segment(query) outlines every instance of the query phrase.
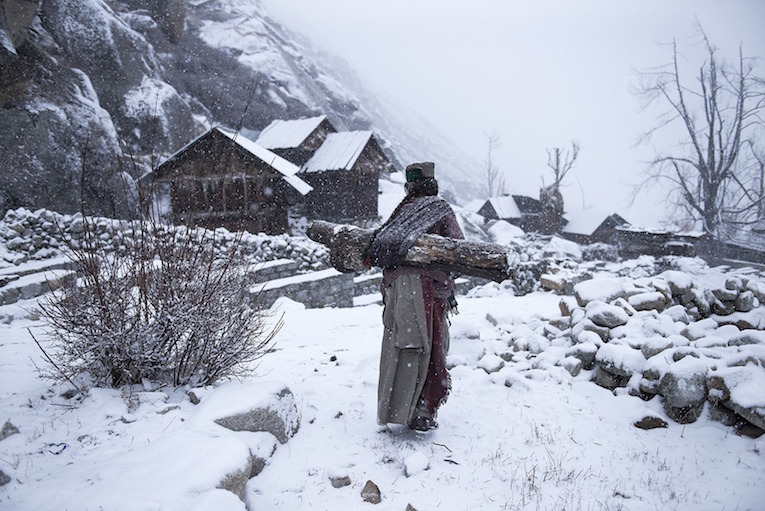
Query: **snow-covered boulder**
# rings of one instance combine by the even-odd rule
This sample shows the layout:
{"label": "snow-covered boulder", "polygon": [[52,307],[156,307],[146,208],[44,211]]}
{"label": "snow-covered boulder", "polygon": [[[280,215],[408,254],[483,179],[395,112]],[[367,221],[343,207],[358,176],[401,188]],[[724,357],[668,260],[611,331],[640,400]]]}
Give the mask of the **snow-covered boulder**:
{"label": "snow-covered boulder", "polygon": [[716,404],[720,404],[732,410],[748,421],[761,429],[765,429],[765,381],[765,372],[762,367],[754,364],[749,364],[745,366],[720,368],[709,373],[706,384],[709,388],[709,400]]}
{"label": "snow-covered boulder", "polygon": [[599,301],[609,303],[619,297],[626,298],[640,292],[631,280],[627,279],[608,277],[599,277],[581,282],[574,286],[574,294],[580,307],[584,307],[588,303],[592,301]]}
{"label": "snow-covered boulder", "polygon": [[627,324],[629,320],[629,316],[623,308],[597,301],[591,301],[585,306],[586,313],[586,317],[592,321],[597,326],[608,328],[613,328]]}
{"label": "snow-covered boulder", "polygon": [[595,363],[599,345],[591,342],[583,342],[575,345],[568,349],[565,354],[566,358],[572,357],[578,359],[582,365],[582,369],[589,370],[593,368]]}
{"label": "snow-covered boulder", "polygon": [[735,334],[728,339],[728,346],[764,345],[765,345],[765,331],[761,330],[747,329]]}
{"label": "snow-covered boulder", "polygon": [[741,312],[749,312],[754,308],[756,299],[754,295],[751,291],[743,291],[736,297],[735,302],[735,307],[736,311]]}
{"label": "snow-covered boulder", "polygon": [[693,286],[693,276],[683,271],[672,270],[668,270],[659,275],[666,280],[673,297],[681,297],[690,291]]}
{"label": "snow-covered boulder", "polygon": [[232,431],[261,432],[271,433],[283,445],[298,431],[300,424],[299,414],[294,396],[287,386],[279,382],[260,382],[244,384],[231,382],[220,386],[203,398],[196,413],[190,420],[190,427],[205,429],[211,422]]}
{"label": "snow-covered boulder", "polygon": [[[611,338],[611,331],[609,328],[597,325],[593,321],[588,318],[585,318],[574,324],[571,329],[571,335],[574,340],[579,343],[586,342],[597,342],[601,343],[608,342]],[[594,341],[596,336],[600,341]]]}
{"label": "snow-covered boulder", "polygon": [[657,336],[653,336],[642,341],[640,348],[641,352],[646,359],[649,359],[660,353],[675,346],[672,340],[665,337]]}
{"label": "snow-covered boulder", "polygon": [[699,407],[706,401],[707,395],[706,379],[708,370],[708,364],[699,358],[688,356],[672,364],[665,370],[659,385],[659,392],[664,398],[665,409],[677,420],[684,422],[694,422],[698,417],[700,412]]}
{"label": "snow-covered boulder", "polygon": [[575,377],[579,374],[583,367],[583,362],[578,358],[572,355],[559,360],[555,365],[562,367],[567,370],[572,377]]}
{"label": "snow-covered boulder", "polygon": [[666,299],[665,295],[658,291],[651,292],[643,292],[629,297],[628,302],[635,310],[639,311],[652,310],[663,311],[666,304]]}
{"label": "snow-covered boulder", "polygon": [[495,354],[485,354],[478,362],[477,367],[481,368],[488,374],[496,373],[502,369],[505,365],[505,361],[499,356]]}
{"label": "snow-covered boulder", "polygon": [[621,376],[630,377],[634,374],[642,372],[645,365],[646,361],[640,350],[635,349],[626,344],[609,343],[602,346],[598,351],[596,357],[596,362],[604,369],[613,374]]}

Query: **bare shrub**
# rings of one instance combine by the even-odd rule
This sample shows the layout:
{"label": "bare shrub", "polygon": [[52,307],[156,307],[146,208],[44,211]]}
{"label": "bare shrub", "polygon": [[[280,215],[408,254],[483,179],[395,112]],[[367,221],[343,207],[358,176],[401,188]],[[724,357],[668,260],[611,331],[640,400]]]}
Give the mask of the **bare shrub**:
{"label": "bare shrub", "polygon": [[282,324],[281,318],[269,327],[270,314],[249,301],[248,267],[237,253],[241,234],[232,235],[227,232],[165,225],[148,220],[120,221],[126,248],[116,251],[97,220],[85,218],[82,238],[69,240],[67,252],[79,276],[40,303],[43,319],[48,323],[51,344],[43,351],[55,369],[47,374],[54,379],[116,387],[145,380],[168,383],[176,386],[210,384],[222,378],[250,374],[254,361],[266,354]]}

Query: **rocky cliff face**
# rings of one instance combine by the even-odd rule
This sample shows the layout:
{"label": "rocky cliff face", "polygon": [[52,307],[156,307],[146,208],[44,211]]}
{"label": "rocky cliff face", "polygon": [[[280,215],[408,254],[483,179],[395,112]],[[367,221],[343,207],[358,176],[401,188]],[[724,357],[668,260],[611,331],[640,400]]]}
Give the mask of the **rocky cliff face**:
{"label": "rocky cliff face", "polygon": [[127,216],[136,200],[135,179],[213,124],[239,127],[253,136],[275,118],[292,118],[323,113],[340,129],[373,129],[398,168],[401,161],[438,158],[446,188],[470,189],[469,165],[434,131],[392,112],[364,89],[347,66],[328,56],[319,54],[270,18],[256,0],[3,0],[0,12],[0,130],[0,211],[21,206],[72,212],[84,205],[86,210],[112,216]]}

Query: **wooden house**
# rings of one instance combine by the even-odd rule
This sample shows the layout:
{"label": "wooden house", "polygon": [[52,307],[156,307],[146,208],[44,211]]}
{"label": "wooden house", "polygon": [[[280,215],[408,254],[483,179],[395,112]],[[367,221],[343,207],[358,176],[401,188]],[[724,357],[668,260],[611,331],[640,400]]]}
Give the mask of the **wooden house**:
{"label": "wooden house", "polygon": [[699,253],[699,248],[704,245],[706,237],[701,233],[677,233],[669,231],[649,229],[644,229],[628,226],[616,227],[620,257],[625,259],[637,257],[643,255],[648,255],[657,257],[670,255],[694,257]]}
{"label": "wooden house", "polygon": [[630,225],[625,219],[616,213],[611,214],[595,211],[584,211],[572,214],[569,221],[563,228],[561,232],[563,237],[581,244],[602,243],[617,244],[618,240],[618,236],[617,227]]}
{"label": "wooden house", "polygon": [[351,132],[329,133],[322,144],[302,167],[298,175],[313,188],[313,193],[304,197],[305,214],[312,218],[338,222],[350,222],[376,219],[378,215],[378,182],[381,172],[390,173],[395,170],[371,131],[353,131]]}
{"label": "wooden house", "polygon": [[503,220],[519,227],[527,232],[539,232],[541,228],[542,208],[540,201],[531,197],[519,195],[506,195],[501,197],[495,197],[488,199],[477,199],[466,205],[465,209],[477,213],[482,216],[488,221],[495,220]]}
{"label": "wooden house", "polygon": [[299,167],[241,135],[216,127],[195,139],[166,160],[152,173],[142,179],[143,183],[151,182],[156,203],[163,204],[161,215],[174,222],[181,222],[209,228],[221,227],[274,234],[288,232],[288,207],[311,191],[311,187],[298,176]]}
{"label": "wooden house", "polygon": [[256,140],[257,144],[273,152],[300,167],[308,161],[324,142],[328,135],[337,131],[325,115],[304,119],[286,120],[276,119],[265,128],[261,132]]}

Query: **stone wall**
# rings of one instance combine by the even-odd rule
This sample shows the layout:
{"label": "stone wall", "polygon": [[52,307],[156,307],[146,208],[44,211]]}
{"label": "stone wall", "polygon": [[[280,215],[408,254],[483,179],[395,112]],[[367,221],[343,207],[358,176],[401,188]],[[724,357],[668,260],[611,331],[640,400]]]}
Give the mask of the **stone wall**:
{"label": "stone wall", "polygon": [[330,269],[307,273],[256,284],[251,289],[251,294],[250,298],[265,307],[271,306],[279,297],[285,297],[304,304],[307,308],[336,307],[352,307],[356,289],[353,274],[341,273],[331,267]]}

